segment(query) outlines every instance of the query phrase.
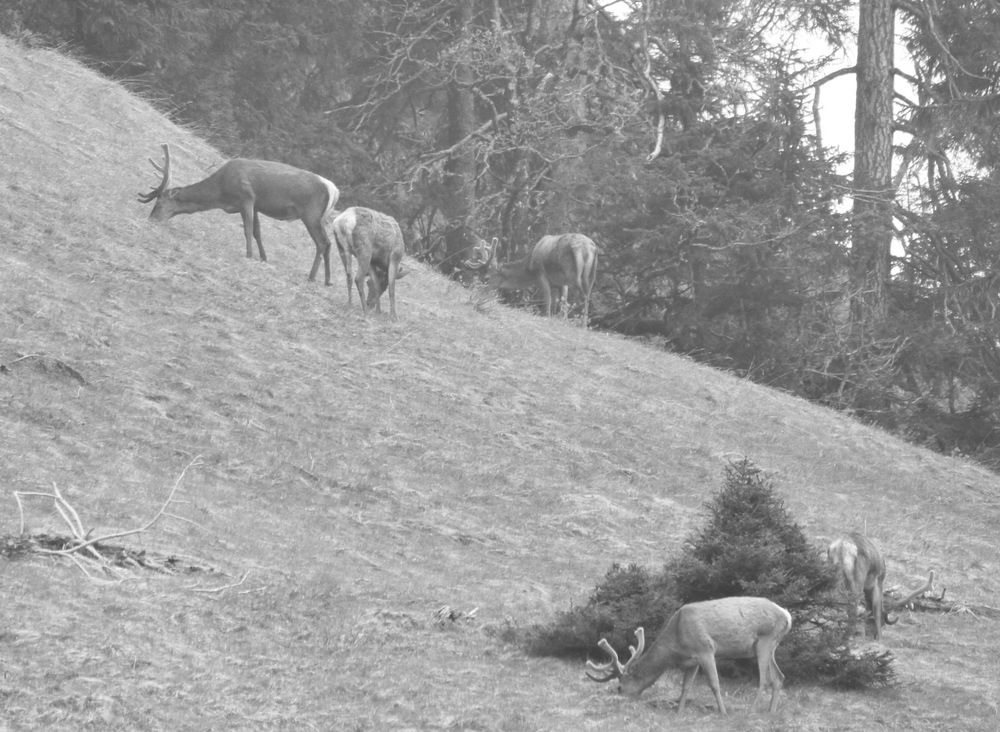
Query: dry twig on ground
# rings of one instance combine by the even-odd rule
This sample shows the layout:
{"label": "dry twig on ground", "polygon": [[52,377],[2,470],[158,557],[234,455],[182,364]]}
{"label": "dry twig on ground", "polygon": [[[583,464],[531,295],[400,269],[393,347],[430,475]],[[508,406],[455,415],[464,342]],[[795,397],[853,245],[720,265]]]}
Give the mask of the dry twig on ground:
{"label": "dry twig on ground", "polygon": [[48,549],[38,545],[33,546],[33,550],[41,554],[65,556],[71,559],[89,579],[97,579],[87,568],[83,560],[87,559],[97,562],[106,573],[114,574],[113,564],[99,552],[99,544],[110,540],[143,533],[153,527],[165,513],[169,505],[174,502],[174,498],[185,475],[189,469],[200,464],[200,456],[196,456],[181,472],[177,478],[167,497],[158,510],[146,523],[137,528],[91,537],[93,530],[85,531],[78,513],[54,484],[52,493],[31,491],[14,491],[13,494],[18,506],[20,519],[19,532],[22,537],[25,532],[25,520],[23,498],[30,496],[52,498],[55,508],[64,522],[68,526],[73,538],[67,541],[69,545],[61,549]]}

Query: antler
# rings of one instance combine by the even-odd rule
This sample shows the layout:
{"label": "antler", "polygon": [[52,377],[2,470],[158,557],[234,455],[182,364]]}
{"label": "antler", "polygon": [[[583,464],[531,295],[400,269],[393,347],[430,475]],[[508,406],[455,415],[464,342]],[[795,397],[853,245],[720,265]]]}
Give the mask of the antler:
{"label": "antler", "polygon": [[931,569],[927,582],[919,588],[911,593],[905,598],[897,602],[893,602],[890,608],[886,609],[884,616],[885,623],[890,625],[894,624],[898,621],[898,617],[891,619],[889,614],[892,610],[904,607],[917,598],[933,589],[934,571]]}
{"label": "antler", "polygon": [[474,247],[475,257],[464,260],[462,264],[467,268],[476,270],[480,269],[490,263],[496,252],[498,241],[498,237],[493,237],[492,241],[488,244],[483,240]]}
{"label": "antler", "polygon": [[154,168],[162,174],[162,180],[160,184],[147,193],[138,193],[138,199],[140,203],[148,203],[160,196],[165,189],[169,186],[170,176],[170,157],[168,144],[165,143],[161,146],[164,152],[165,162],[162,167],[151,159],[149,161]]}
{"label": "antler", "polygon": [[596,682],[603,683],[624,675],[629,667],[642,653],[644,649],[644,630],[641,626],[634,631],[637,639],[637,646],[629,646],[630,658],[622,665],[616,652],[609,642],[604,638],[599,641],[598,646],[610,655],[612,660],[604,664],[597,664],[588,659],[587,664],[588,668],[607,674],[602,677],[594,676],[588,670],[587,677]]}

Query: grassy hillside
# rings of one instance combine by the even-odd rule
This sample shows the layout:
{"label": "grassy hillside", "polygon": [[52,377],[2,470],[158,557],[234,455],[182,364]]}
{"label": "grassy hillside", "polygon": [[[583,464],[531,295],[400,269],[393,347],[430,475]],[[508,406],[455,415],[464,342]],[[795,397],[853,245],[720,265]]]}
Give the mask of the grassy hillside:
{"label": "grassy hillside", "polygon": [[[903,679],[899,689],[877,694],[835,693],[789,683],[777,715],[746,714],[754,686],[724,682],[733,715],[720,721],[704,684],[681,719],[673,711],[680,680],[668,675],[634,703],[585,680],[581,665],[528,657],[503,640],[505,629],[543,620],[585,598],[613,561],[659,565],[700,521],[699,506],[720,485],[726,461],[748,456],[772,475],[788,506],[819,546],[841,530],[864,527],[888,548],[890,584],[916,585],[934,568],[953,600],[993,604],[1000,588],[1000,479],[973,465],[920,450],[836,414],[639,344],[477,301],[468,292],[412,262],[398,289],[399,321],[361,317],[357,301],[348,309],[339,262],[336,288],[305,281],[314,251],[302,224],[262,222],[269,263],[245,259],[239,217],[212,212],[152,225],[134,195],[157,181],[146,159],[172,144],[175,183],[194,182],[220,161],[218,153],[129,93],[57,53],[22,48],[0,37],[0,363],[10,366],[0,377],[0,536],[19,532],[15,491],[61,491],[95,535],[140,526],[155,513],[187,465],[168,517],[124,544],[215,571],[173,575],[128,569],[121,583],[94,582],[65,558],[0,559],[0,729],[588,730],[717,729],[997,729],[1000,692],[998,623],[967,614],[906,616],[885,634]],[[48,500],[26,501],[28,530],[67,533]],[[436,623],[434,611],[444,606],[475,614],[474,620]]]}

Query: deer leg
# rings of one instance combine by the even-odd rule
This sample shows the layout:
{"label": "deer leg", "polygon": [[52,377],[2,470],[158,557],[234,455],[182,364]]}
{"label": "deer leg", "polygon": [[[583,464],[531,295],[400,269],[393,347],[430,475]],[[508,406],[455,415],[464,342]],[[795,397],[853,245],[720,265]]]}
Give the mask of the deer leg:
{"label": "deer leg", "polygon": [[355,285],[357,288],[361,302],[363,317],[367,316],[368,303],[366,298],[365,287],[370,275],[371,265],[370,263],[371,253],[370,249],[366,251],[358,251],[356,255],[358,262],[358,271],[354,279]]}
{"label": "deer leg", "polygon": [[877,584],[872,587],[865,589],[865,604],[866,608],[871,614],[874,626],[873,636],[875,640],[881,640],[881,635],[883,614],[883,599],[880,585]]}
{"label": "deer leg", "polygon": [[[753,711],[757,708],[764,694],[765,686],[770,686],[770,661],[767,657],[765,650],[758,645],[757,650],[757,656],[759,680],[758,691],[750,710]],[[774,698],[772,690],[772,703]]]}
{"label": "deer leg", "polygon": [[719,679],[714,657],[714,655],[705,656],[700,659],[699,663],[704,669],[718,706],[719,712],[726,715],[726,709],[722,698]]}
{"label": "deer leg", "polygon": [[252,245],[254,234],[254,225],[255,213],[252,200],[249,203],[242,206],[240,211],[244,227],[244,231],[246,248],[246,258],[252,258]]}
{"label": "deer leg", "polygon": [[546,316],[550,317],[552,313],[552,307],[551,300],[552,294],[551,287],[546,277],[542,276],[539,280],[540,287],[541,287],[545,305],[545,312]]}
{"label": "deer leg", "polygon": [[399,260],[390,256],[387,272],[387,285],[390,307],[390,316],[391,320],[396,321],[397,317],[395,301],[395,283],[397,276],[399,264]]}
{"label": "deer leg", "polygon": [[778,699],[778,692],[782,689],[785,676],[778,666],[774,657],[775,647],[770,650],[769,662],[771,689],[771,697],[769,705],[769,712],[774,712],[776,708]]}
{"label": "deer leg", "polygon": [[317,273],[321,258],[324,264],[325,283],[328,287],[331,283],[330,263],[329,259],[331,243],[321,221],[311,223],[303,218],[303,221],[316,247],[316,254],[308,277],[309,281],[313,281]]}
{"label": "deer leg", "polygon": [[[253,213],[253,236],[256,241],[261,261],[266,261],[266,255],[262,243],[259,214],[255,207]],[[249,241],[248,242],[248,257],[251,256],[250,252]]]}
{"label": "deer leg", "polygon": [[769,710],[773,712],[776,706],[778,690],[782,687],[784,676],[777,665],[774,656],[777,644],[770,643],[765,646],[758,645],[757,654],[759,677],[759,685],[757,695],[751,709],[755,709],[763,697],[765,688],[770,686],[771,696]]}
{"label": "deer leg", "polygon": [[349,306],[352,301],[352,272],[351,253],[337,239],[337,245],[338,253],[342,263],[345,273]]}
{"label": "deer leg", "polygon": [[369,309],[373,309],[378,314],[382,313],[381,308],[380,299],[383,291],[383,287],[380,270],[375,264],[371,264],[367,283],[368,287],[367,294],[367,303]]}
{"label": "deer leg", "polygon": [[694,665],[683,669],[682,686],[681,695],[678,704],[678,713],[682,713],[686,702],[688,693],[692,683],[697,675],[699,668],[699,664]]}
{"label": "deer leg", "polygon": [[583,316],[583,327],[586,329],[589,325],[589,302],[592,290],[596,277],[596,260],[589,269],[587,275],[581,278],[582,286],[582,291],[584,303]]}

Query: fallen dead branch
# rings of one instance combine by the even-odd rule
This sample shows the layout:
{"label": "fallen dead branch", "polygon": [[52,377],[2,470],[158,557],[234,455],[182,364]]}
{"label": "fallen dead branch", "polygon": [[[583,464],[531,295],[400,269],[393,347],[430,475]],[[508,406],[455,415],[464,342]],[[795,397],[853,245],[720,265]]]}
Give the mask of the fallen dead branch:
{"label": "fallen dead branch", "polygon": [[914,612],[934,612],[950,614],[968,614],[978,617],[985,617],[993,619],[1000,619],[1000,608],[980,604],[946,601],[945,596],[948,588],[943,587],[938,595],[927,595],[932,589],[935,572],[931,571],[927,582],[919,588],[909,593],[904,598],[897,600],[891,600],[886,603],[886,608],[892,610],[908,609]]}
{"label": "fallen dead branch", "polygon": [[985,617],[993,619],[1000,619],[1000,608],[993,607],[988,605],[972,604],[947,603],[943,611],[955,614],[970,614],[976,617]]}
{"label": "fallen dead branch", "polygon": [[217,587],[213,588],[205,588],[198,585],[189,586],[188,589],[194,592],[209,593],[220,593],[232,588],[241,586],[247,579],[250,573],[248,569],[238,581]]}
{"label": "fallen dead branch", "polygon": [[[161,554],[144,550],[137,550],[114,544],[98,544],[94,548],[107,563],[113,567],[127,569],[139,569],[167,574],[213,573],[217,571],[207,563],[200,559],[173,554]],[[32,554],[46,554],[68,548],[73,539],[64,535],[42,533],[22,536],[6,535],[0,536],[0,557],[9,560],[17,560]]]}
{"label": "fallen dead branch", "polygon": [[[115,567],[131,563],[142,567],[142,562],[119,547],[101,547],[109,541],[146,532],[154,526],[166,514],[166,510],[175,500],[175,496],[188,470],[200,464],[200,456],[196,456],[179,474],[166,499],[152,517],[140,527],[91,537],[93,530],[86,531],[77,511],[66,499],[55,484],[51,493],[31,491],[13,491],[18,506],[20,522],[19,535],[28,540],[30,549],[39,554],[69,557],[88,578],[98,580],[89,570],[84,560],[96,562],[100,569],[115,577]],[[25,536],[25,516],[23,498],[32,497],[52,498],[55,509],[70,531],[73,537],[56,538],[56,545],[62,544],[61,548],[47,548],[46,543]],[[116,551],[122,559],[115,563],[102,553],[100,549]]]}

